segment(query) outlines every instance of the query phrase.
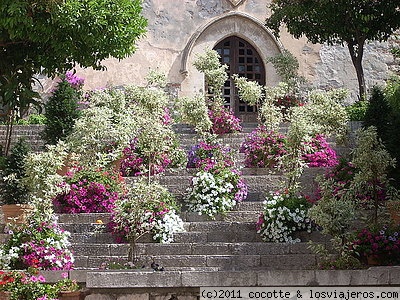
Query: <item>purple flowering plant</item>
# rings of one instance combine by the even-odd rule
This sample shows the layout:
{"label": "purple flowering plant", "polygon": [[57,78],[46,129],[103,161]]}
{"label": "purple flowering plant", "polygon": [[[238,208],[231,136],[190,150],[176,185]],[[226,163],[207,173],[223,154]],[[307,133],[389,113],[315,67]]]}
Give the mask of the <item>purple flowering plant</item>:
{"label": "purple flowering plant", "polygon": [[234,164],[232,151],[230,147],[221,145],[220,143],[207,139],[191,147],[188,153],[188,157],[187,168],[201,168],[207,171],[208,170],[214,168],[217,164],[221,164],[226,167],[232,167]]}
{"label": "purple flowering plant", "polygon": [[287,153],[286,145],[286,137],[282,134],[269,130],[264,126],[259,126],[245,138],[245,140],[242,144],[240,150],[245,156],[245,167],[266,168],[272,168],[277,167],[280,158]]}
{"label": "purple flowering plant", "polygon": [[83,87],[84,83],[84,78],[81,78],[75,74],[75,73],[71,71],[67,71],[65,75],[65,77],[66,81],[70,83],[70,84],[74,89],[79,90]]}
{"label": "purple flowering plant", "polygon": [[68,173],[65,181],[61,184],[70,188],[65,192],[59,194],[53,199],[53,203],[56,210],[61,213],[94,213],[111,212],[114,207],[115,202],[124,191],[123,183],[123,179],[119,173],[110,171],[98,170],[92,170],[79,168],[75,173]]}
{"label": "purple flowering plant", "polygon": [[304,143],[305,148],[310,149],[301,158],[307,163],[309,167],[335,167],[338,163],[338,158],[336,152],[330,146],[326,139],[323,135],[318,134],[309,142]]}
{"label": "purple flowering plant", "polygon": [[371,257],[380,265],[400,265],[400,230],[399,226],[392,228],[386,225],[380,228],[374,229],[364,228],[358,232],[356,238],[352,242],[350,247],[358,254],[360,259],[365,261],[367,257]]}
{"label": "purple flowering plant", "polygon": [[241,132],[243,127],[240,124],[240,119],[235,116],[232,111],[228,108],[223,107],[219,107],[216,109],[210,108],[208,112],[209,117],[212,123],[211,133],[216,134],[225,134]]}

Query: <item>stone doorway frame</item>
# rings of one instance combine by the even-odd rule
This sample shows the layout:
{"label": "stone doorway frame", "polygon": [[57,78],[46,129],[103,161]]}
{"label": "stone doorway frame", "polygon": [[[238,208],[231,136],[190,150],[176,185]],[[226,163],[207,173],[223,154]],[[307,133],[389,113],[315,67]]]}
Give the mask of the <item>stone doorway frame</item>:
{"label": "stone doorway frame", "polygon": [[278,84],[280,80],[271,63],[266,63],[266,58],[274,56],[282,52],[283,48],[282,44],[273,36],[272,32],[265,27],[261,21],[247,14],[240,12],[231,12],[215,18],[206,24],[198,29],[190,38],[182,52],[181,59],[180,73],[185,77],[181,84],[181,90],[180,94],[183,96],[192,96],[198,93],[204,93],[204,76],[194,68],[193,63],[197,55],[203,53],[208,49],[212,49],[221,41],[230,36],[238,36],[252,45],[260,55],[263,61],[266,75],[266,86],[272,86]]}

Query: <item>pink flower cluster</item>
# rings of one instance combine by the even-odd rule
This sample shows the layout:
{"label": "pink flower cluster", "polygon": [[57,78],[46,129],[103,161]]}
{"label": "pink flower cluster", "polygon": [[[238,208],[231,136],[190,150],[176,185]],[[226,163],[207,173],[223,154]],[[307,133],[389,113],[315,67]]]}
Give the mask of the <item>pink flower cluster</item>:
{"label": "pink flower cluster", "polygon": [[71,71],[67,71],[65,75],[66,80],[67,80],[74,89],[79,90],[84,84],[84,79],[79,77],[76,75]]}
{"label": "pink flower cluster", "polygon": [[376,260],[382,265],[398,265],[400,262],[400,245],[399,232],[395,230],[392,230],[385,225],[383,228],[379,230],[373,231],[366,228],[362,229],[358,234],[356,239],[352,243],[350,247],[362,257],[372,256]]}
{"label": "pink flower cluster", "polygon": [[150,159],[148,156],[144,155],[138,146],[137,139],[135,138],[128,147],[124,148],[123,151],[124,158],[121,164],[120,170],[123,176],[127,177],[130,176],[139,176],[148,175],[149,171],[149,164],[151,160],[150,175],[158,174],[164,172],[165,170],[172,162],[167,153],[161,152],[154,153]]}
{"label": "pink flower cluster", "polygon": [[83,178],[81,181],[71,184],[68,192],[57,195],[53,200],[54,205],[59,213],[94,213],[111,212],[114,207],[114,203],[118,198],[118,193],[109,191],[103,183],[91,182]]}
{"label": "pink flower cluster", "polygon": [[171,116],[170,112],[168,108],[164,108],[164,113],[162,117],[162,124],[167,126],[168,125],[172,124],[173,120]]}
{"label": "pink flower cluster", "polygon": [[268,168],[272,168],[276,166],[278,159],[287,153],[285,146],[286,137],[282,134],[267,130],[265,126],[260,126],[249,134],[244,141],[241,146],[240,151],[245,154],[245,167]]}
{"label": "pink flower cluster", "polygon": [[285,120],[289,119],[288,118],[289,110],[291,107],[295,107],[300,106],[303,104],[301,102],[296,96],[292,95],[285,95],[285,96],[275,99],[274,104],[276,106],[280,108],[281,108],[282,115],[284,116]]}
{"label": "pink flower cluster", "polygon": [[211,132],[215,134],[226,134],[230,133],[241,132],[242,128],[240,124],[240,119],[236,117],[230,109],[222,107],[217,110],[210,109],[208,112],[209,117],[212,122]]}
{"label": "pink flower cluster", "polygon": [[303,155],[303,160],[307,163],[309,167],[332,167],[338,165],[338,158],[335,151],[331,148],[329,144],[323,135],[316,135],[311,142],[305,144],[306,146],[311,147],[312,151]]}
{"label": "pink flower cluster", "polygon": [[73,259],[70,251],[65,251],[65,249],[58,249],[50,245],[46,245],[44,241],[32,241],[24,244],[23,251],[22,262],[27,266],[41,269],[50,270],[69,270],[73,268]]}

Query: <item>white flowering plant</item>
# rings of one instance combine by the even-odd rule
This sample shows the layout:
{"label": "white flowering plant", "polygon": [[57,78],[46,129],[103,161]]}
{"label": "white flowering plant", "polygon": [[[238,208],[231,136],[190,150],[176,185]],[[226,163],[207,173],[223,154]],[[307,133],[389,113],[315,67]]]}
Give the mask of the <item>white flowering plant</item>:
{"label": "white flowering plant", "polygon": [[241,177],[239,171],[233,168],[221,167],[221,165],[216,165],[211,169],[198,171],[192,179],[192,186],[188,190],[186,201],[189,210],[196,212],[200,215],[206,215],[211,218],[220,213],[223,214],[235,207],[237,203],[245,199],[247,195],[247,186]]}
{"label": "white flowering plant", "polygon": [[144,180],[138,180],[129,190],[127,196],[117,200],[114,209],[109,226],[112,232],[120,237],[120,241],[127,240],[134,243],[144,234],[149,233],[153,235],[153,239],[161,243],[169,243],[173,242],[175,233],[184,231],[183,222],[178,213],[178,209],[173,196],[167,189],[156,182],[148,182]]}
{"label": "white flowering plant", "polygon": [[271,192],[270,194],[264,202],[264,209],[260,216],[256,225],[257,233],[261,234],[263,240],[267,242],[274,242],[279,243],[283,242],[288,243],[293,243],[300,242],[299,238],[294,239],[292,235],[295,231],[305,230],[311,233],[312,224],[307,214],[310,204],[305,197],[293,195],[286,191],[282,192],[276,191],[278,192]]}
{"label": "white flowering plant", "polygon": [[43,216],[40,212],[34,212],[29,217],[29,222],[25,224],[20,224],[12,226],[9,232],[10,236],[9,240],[0,247],[0,269],[11,269],[18,270],[31,268],[35,268],[43,270],[69,270],[73,268],[74,262],[73,252],[70,249],[71,244],[69,240],[70,233],[60,228],[55,215],[47,215]]}

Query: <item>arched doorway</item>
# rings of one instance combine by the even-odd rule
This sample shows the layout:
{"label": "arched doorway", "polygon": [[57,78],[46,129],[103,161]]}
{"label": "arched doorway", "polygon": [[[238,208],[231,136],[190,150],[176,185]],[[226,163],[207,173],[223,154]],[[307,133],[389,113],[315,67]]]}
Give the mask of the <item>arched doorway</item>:
{"label": "arched doorway", "polygon": [[219,53],[221,63],[227,65],[228,80],[225,83],[223,89],[223,96],[225,100],[225,106],[231,108],[236,116],[240,118],[244,122],[257,122],[257,114],[256,107],[247,104],[239,99],[237,90],[231,77],[233,74],[237,74],[241,77],[245,77],[249,80],[256,81],[261,85],[265,85],[266,81],[264,64],[259,54],[253,46],[245,40],[235,36],[230,36],[217,44],[213,49]]}

